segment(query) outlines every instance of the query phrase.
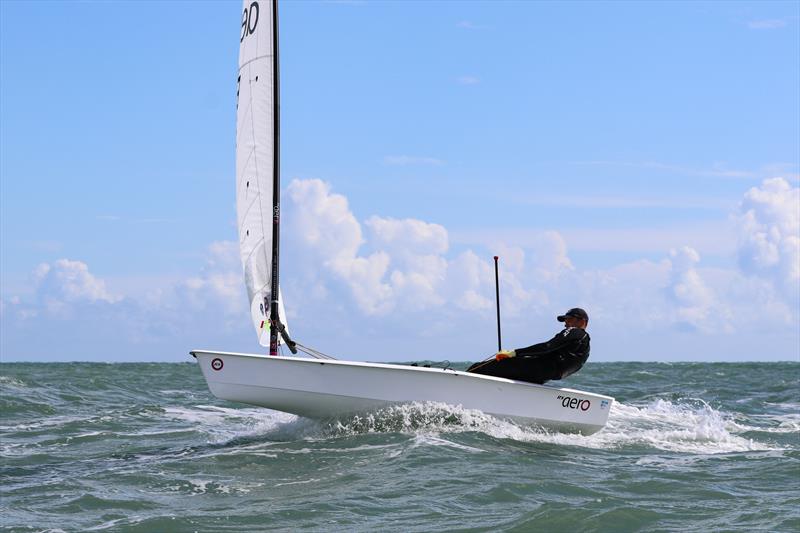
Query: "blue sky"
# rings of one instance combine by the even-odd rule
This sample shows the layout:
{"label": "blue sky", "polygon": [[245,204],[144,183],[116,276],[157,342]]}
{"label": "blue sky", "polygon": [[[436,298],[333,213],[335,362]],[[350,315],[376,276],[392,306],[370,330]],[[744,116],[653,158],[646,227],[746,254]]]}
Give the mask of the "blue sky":
{"label": "blue sky", "polygon": [[[282,153],[284,199],[283,284],[291,330],[300,341],[338,356],[366,360],[479,359],[495,348],[491,255],[501,255],[505,344],[513,348],[542,340],[558,329],[554,316],[577,304],[590,311],[594,360],[764,360],[800,358],[800,295],[798,175],[800,162],[800,2],[617,3],[471,2],[287,2],[281,3]],[[185,360],[191,348],[256,351],[236,251],[234,176],[235,94],[240,2],[24,2],[0,2],[0,346],[3,360]]]}

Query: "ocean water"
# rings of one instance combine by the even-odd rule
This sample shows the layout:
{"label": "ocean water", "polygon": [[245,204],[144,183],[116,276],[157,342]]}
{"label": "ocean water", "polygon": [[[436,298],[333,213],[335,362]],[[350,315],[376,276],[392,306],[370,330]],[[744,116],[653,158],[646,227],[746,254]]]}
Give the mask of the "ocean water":
{"label": "ocean water", "polygon": [[607,428],[592,436],[553,434],[500,420],[477,411],[427,403],[398,406],[364,416],[323,423],[214,399],[195,364],[36,364],[0,364],[1,528],[5,531],[338,531],[800,531],[800,363],[692,364],[590,363],[563,385],[616,396]]}

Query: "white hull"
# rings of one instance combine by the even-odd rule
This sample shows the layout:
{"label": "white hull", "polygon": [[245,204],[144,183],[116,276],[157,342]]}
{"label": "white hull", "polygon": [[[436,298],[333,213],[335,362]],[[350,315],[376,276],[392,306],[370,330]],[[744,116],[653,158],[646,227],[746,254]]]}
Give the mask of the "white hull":
{"label": "white hull", "polygon": [[217,398],[265,407],[315,419],[327,419],[375,410],[391,404],[419,401],[433,401],[479,410],[488,414],[554,430],[592,434],[605,427],[613,401],[611,397],[585,392],[451,370],[385,364],[203,351],[197,350],[190,353],[197,358],[210,390]]}

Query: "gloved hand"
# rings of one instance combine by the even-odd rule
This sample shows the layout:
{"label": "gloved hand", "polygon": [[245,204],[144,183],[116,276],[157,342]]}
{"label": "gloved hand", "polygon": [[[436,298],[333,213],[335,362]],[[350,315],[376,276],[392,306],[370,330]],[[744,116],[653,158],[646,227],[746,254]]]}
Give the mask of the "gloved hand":
{"label": "gloved hand", "polygon": [[514,357],[516,356],[515,350],[505,350],[497,353],[495,357],[495,361],[500,361],[506,359]]}

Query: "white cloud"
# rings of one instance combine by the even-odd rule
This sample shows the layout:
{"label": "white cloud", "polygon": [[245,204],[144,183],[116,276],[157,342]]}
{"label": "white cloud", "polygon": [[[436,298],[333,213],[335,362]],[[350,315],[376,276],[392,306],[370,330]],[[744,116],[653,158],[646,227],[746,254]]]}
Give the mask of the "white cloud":
{"label": "white cloud", "polygon": [[[726,220],[711,220],[688,223],[676,223],[666,227],[597,228],[593,227],[560,230],[558,233],[571,251],[647,253],[663,253],[668,250],[686,245],[701,250],[706,254],[733,255],[737,248],[737,239],[733,222]],[[487,228],[450,232],[451,243],[472,246],[491,246],[496,240],[498,235],[502,235],[505,240],[527,249],[536,247],[541,241],[543,232],[522,227],[491,227]]]}
{"label": "white cloud", "polygon": [[341,258],[345,260],[354,256],[363,242],[362,234],[360,225],[349,208],[348,201],[344,196],[330,193],[330,186],[320,180],[311,179],[309,180],[293,180],[288,187],[289,197],[297,207],[290,216],[293,235],[322,256],[332,261]]}
{"label": "white cloud", "polygon": [[398,305],[413,308],[422,308],[443,303],[437,289],[444,279],[446,270],[446,260],[441,256],[448,248],[446,231],[441,226],[411,219],[401,220],[377,217],[369,218],[365,224],[369,231],[372,253],[362,253],[362,244],[366,243],[360,224],[350,210],[346,197],[330,192],[330,186],[319,180],[294,180],[288,187],[289,195],[297,208],[289,219],[291,226],[289,230],[303,249],[301,255],[309,259],[312,267],[305,270],[310,277],[320,276],[322,272],[308,273],[319,264],[338,281],[344,283],[360,310],[369,315],[379,315],[387,313]]}
{"label": "white cloud", "polygon": [[392,287],[383,280],[389,266],[389,256],[383,252],[377,252],[365,257],[357,254],[364,241],[361,226],[349,208],[348,201],[344,196],[330,192],[330,186],[318,179],[305,180],[293,180],[288,187],[289,197],[297,207],[288,218],[290,225],[288,230],[302,249],[307,262],[306,272],[313,276],[320,276],[318,265],[322,266],[350,288],[350,293],[362,310],[370,314],[381,314],[391,309]]}
{"label": "white cloud", "polygon": [[777,29],[784,27],[788,24],[785,19],[759,19],[757,20],[750,20],[747,24],[750,29],[761,30]]}
{"label": "white cloud", "polygon": [[[350,210],[346,198],[331,192],[330,186],[318,180],[296,180],[289,186],[290,196],[297,205],[290,211],[304,215],[291,218],[290,225],[302,249],[315,279],[309,286],[328,286],[333,279],[341,282],[360,313],[366,316],[386,315],[402,310],[425,310],[430,317],[444,316],[456,309],[468,313],[476,313],[485,320],[494,308],[494,268],[490,254],[480,256],[470,249],[448,258],[450,236],[443,226],[412,219],[401,220],[372,216],[361,224]],[[583,304],[610,320],[627,320],[633,310],[637,316],[649,317],[648,327],[681,325],[708,331],[708,319],[713,311],[715,327],[729,329],[730,311],[705,281],[698,267],[700,258],[696,250],[686,245],[676,246],[663,262],[640,261],[597,272],[578,271],[570,258],[565,238],[557,231],[528,231],[522,243],[509,244],[498,240],[483,243],[490,253],[500,256],[501,302],[504,316],[512,320],[552,314],[554,304],[560,309]]]}
{"label": "white cloud", "polygon": [[391,166],[406,166],[417,165],[440,166],[445,164],[444,160],[432,157],[427,157],[403,155],[384,156],[384,164]]}
{"label": "white cloud", "polygon": [[366,220],[365,224],[370,231],[370,240],[376,246],[391,252],[395,255],[404,256],[427,255],[437,255],[444,254],[448,249],[448,237],[446,229],[440,225],[413,219],[406,219],[400,220],[374,216]]}
{"label": "white cloud", "polygon": [[365,221],[369,236],[370,245],[390,257],[392,266],[389,280],[397,304],[406,306],[412,309],[421,309],[445,303],[438,291],[447,276],[447,260],[442,256],[448,251],[448,238],[446,229],[440,225],[413,219],[399,220],[374,216]]}
{"label": "white cloud", "polygon": [[753,177],[756,173],[751,171],[731,169],[722,163],[715,163],[707,168],[701,168],[689,167],[652,161],[619,161],[593,160],[591,161],[575,161],[571,164],[578,165],[623,167],[647,169],[668,172],[691,176],[708,177],[749,178]]}
{"label": "white cloud", "polygon": [[[701,258],[695,249],[688,247],[683,247],[679,249],[670,251],[670,260],[671,264],[670,279],[667,289],[668,296],[678,305],[675,310],[676,316],[675,322],[686,324],[699,329],[709,329],[712,325],[708,322],[709,314],[715,302],[714,294],[706,285],[697,271],[696,266]],[[720,306],[716,306],[714,310],[715,318],[713,327],[719,327],[719,317],[723,315]]]}
{"label": "white cloud", "polygon": [[[786,346],[796,345],[797,305],[785,297],[787,284],[797,292],[798,192],[783,180],[770,180],[747,192],[735,222],[741,233],[742,272],[730,267],[702,267],[698,250],[690,243],[679,244],[659,261],[639,260],[599,270],[585,270],[570,259],[571,242],[560,232],[494,230],[473,245],[451,250],[452,235],[441,225],[419,220],[371,216],[359,222],[345,197],[320,180],[295,180],[289,185],[284,220],[282,287],[295,335],[314,346],[315,334],[334,355],[384,360],[392,354],[412,354],[421,337],[436,356],[466,359],[485,349],[493,349],[495,295],[493,255],[500,255],[501,299],[504,338],[510,347],[543,340],[558,327],[553,316],[575,305],[589,310],[599,358],[693,357],[699,341],[724,359],[720,345],[746,358],[746,341],[767,334],[783,337],[769,357],[787,357]],[[152,280],[146,297],[113,279],[101,279],[83,262],[66,259],[40,265],[33,274],[35,290],[30,296],[5,295],[0,306],[3,323],[3,351],[11,345],[44,354],[54,342],[73,349],[72,358],[83,358],[88,338],[99,357],[126,345],[130,358],[158,359],[165,349],[177,360],[192,346],[258,350],[250,321],[236,242],[224,241],[209,245],[206,260],[194,275],[177,279]],[[365,352],[349,350],[355,339]],[[654,352],[641,352],[643,343]]]}
{"label": "white cloud", "polygon": [[479,311],[492,309],[494,305],[492,298],[493,272],[489,264],[480,258],[472,251],[468,250],[462,253],[449,265],[448,274],[448,294],[450,298],[460,309],[470,311]]}
{"label": "white cloud", "polygon": [[[95,276],[85,262],[67,259],[37,265],[31,276],[34,289],[29,295],[3,297],[3,334],[0,338],[4,358],[28,360],[186,360],[188,349],[201,345],[232,350],[256,344],[249,320],[247,301],[238,256],[238,243],[217,241],[209,246],[207,260],[197,275],[175,281],[168,278],[151,280],[145,294],[135,286],[121,292],[118,284]],[[108,284],[118,287],[114,292],[107,288]]]}
{"label": "white cloud", "polygon": [[594,318],[595,323],[606,323],[611,328],[626,329],[634,319],[636,326],[645,330],[659,324],[669,324],[669,307],[664,304],[661,289],[668,285],[671,266],[669,259],[658,262],[641,259],[635,261],[621,264],[604,270],[576,273],[576,280],[571,282],[576,284],[575,299],[586,302],[586,307]]}
{"label": "white cloud", "polygon": [[48,255],[58,253],[63,249],[63,243],[57,241],[43,240],[37,240],[33,241],[28,241],[24,243],[25,247],[38,252],[46,252]]}
{"label": "white cloud", "polygon": [[[294,180],[288,187],[290,199],[295,203],[288,230],[302,249],[299,255],[306,266],[307,286],[315,287],[325,283],[320,277],[330,276],[344,285],[361,312],[367,315],[384,315],[395,310],[444,310],[450,301],[460,309],[478,311],[493,308],[494,275],[490,257],[480,258],[470,249],[453,259],[448,258],[449,238],[447,230],[443,226],[414,219],[396,219],[371,216],[363,224],[367,234],[349,209],[347,199],[330,191],[330,186],[318,180]],[[540,232],[531,248],[531,260],[526,263],[526,252],[520,248],[494,242],[492,250],[503,256],[503,306],[512,315],[519,314],[530,302],[534,293],[526,287],[527,280],[542,281],[555,279],[563,272],[574,268],[567,256],[566,245],[557,232]],[[538,302],[547,301],[546,295],[539,295]]]}
{"label": "white cloud", "polygon": [[554,207],[598,208],[617,209],[663,208],[668,209],[688,209],[728,210],[732,207],[731,202],[717,198],[707,198],[695,199],[683,197],[651,197],[611,196],[581,196],[577,195],[561,196],[542,196],[528,197],[518,197],[514,199],[517,204]]}
{"label": "white cloud", "polygon": [[567,246],[566,242],[560,233],[556,231],[545,231],[535,234],[533,242],[527,246],[535,251],[532,258],[532,265],[534,266],[537,279],[545,281],[557,277],[564,272],[574,268],[567,254]]}
{"label": "white cloud", "polygon": [[465,75],[457,78],[457,82],[462,85],[476,85],[480,83],[480,79],[474,76]]}
{"label": "white cloud", "polygon": [[456,27],[467,30],[481,30],[492,29],[492,27],[487,25],[479,24],[475,24],[474,22],[467,20],[462,20],[456,23]]}
{"label": "white cloud", "polygon": [[33,278],[36,289],[37,299],[48,312],[55,314],[70,314],[74,306],[83,303],[89,303],[102,302],[112,304],[119,301],[123,298],[109,292],[104,281],[90,273],[87,265],[83,262],[66,259],[58,259],[53,264],[43,263],[37,266],[33,273]]}
{"label": "white cloud", "polygon": [[239,247],[236,241],[217,241],[209,245],[206,261],[199,274],[179,282],[165,291],[162,289],[149,294],[149,305],[170,307],[174,309],[188,309],[195,313],[199,311],[212,309],[218,311],[222,319],[240,318],[248,306],[242,278],[242,270],[239,260]]}
{"label": "white cloud", "polygon": [[779,292],[784,294],[793,302],[800,300],[800,188],[790,186],[788,182],[780,177],[763,181],[761,187],[753,187],[745,195],[740,207],[737,219],[739,226],[739,244],[738,251],[739,263],[743,272],[769,280]]}

